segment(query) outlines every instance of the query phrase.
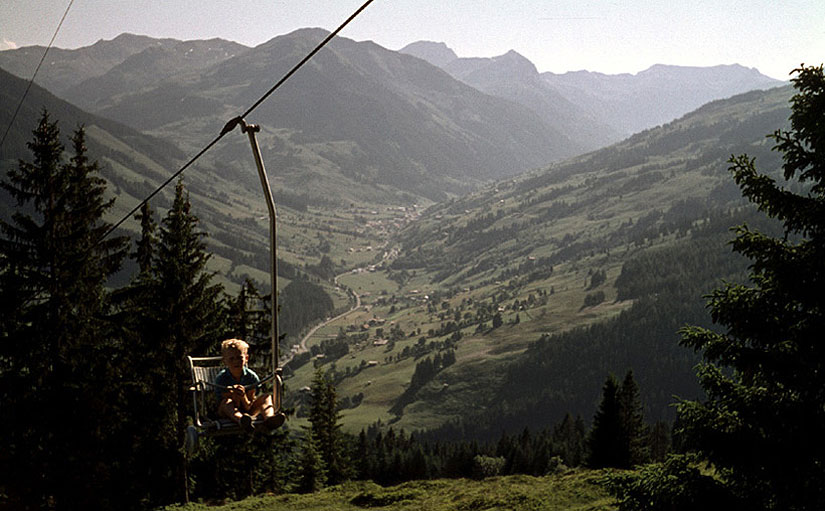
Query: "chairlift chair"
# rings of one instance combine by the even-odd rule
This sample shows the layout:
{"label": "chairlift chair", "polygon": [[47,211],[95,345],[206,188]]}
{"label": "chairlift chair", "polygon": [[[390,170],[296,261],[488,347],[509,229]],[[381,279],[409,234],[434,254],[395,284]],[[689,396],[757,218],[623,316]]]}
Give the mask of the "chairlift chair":
{"label": "chairlift chair", "polygon": [[[186,429],[186,452],[190,455],[196,450],[201,436],[223,436],[240,434],[242,430],[237,423],[229,419],[215,417],[216,402],[215,395],[217,386],[214,382],[222,367],[222,357],[218,356],[200,357],[187,356],[192,380],[192,384],[188,390],[192,393],[193,403],[193,423]],[[271,380],[273,381],[273,405],[276,414],[282,412],[283,382],[280,368],[276,368],[275,372],[263,378],[255,387],[259,388]],[[254,427],[262,426],[264,417],[260,415],[255,418]],[[247,386],[248,391],[253,386]]]}
{"label": "chairlift chair", "polygon": [[[222,367],[222,357],[218,356],[203,357],[187,356],[191,373],[192,383],[190,389],[193,395],[193,424],[187,427],[185,447],[187,454],[191,455],[197,447],[200,436],[216,436],[238,434],[243,431],[238,425],[229,419],[213,418],[211,412],[216,408],[215,397],[215,380]],[[277,269],[276,246],[276,213],[274,201],[255,134],[261,130],[257,125],[249,125],[240,117],[236,117],[227,123],[221,134],[231,131],[240,124],[242,132],[248,135],[268,209],[270,222],[270,277],[273,300],[272,299],[270,330],[272,356],[271,361],[272,373],[262,379],[258,386],[272,379],[273,383],[272,399],[276,414],[282,413],[283,382],[278,364],[279,360],[277,314]]]}

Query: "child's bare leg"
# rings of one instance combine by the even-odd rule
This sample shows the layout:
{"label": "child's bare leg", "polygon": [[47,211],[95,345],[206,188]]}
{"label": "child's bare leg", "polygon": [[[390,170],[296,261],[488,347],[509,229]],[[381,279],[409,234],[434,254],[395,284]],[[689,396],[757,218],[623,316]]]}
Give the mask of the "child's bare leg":
{"label": "child's bare leg", "polygon": [[264,424],[269,430],[273,430],[281,426],[285,419],[284,414],[280,413],[276,415],[276,411],[273,404],[272,396],[267,394],[268,395],[263,395],[256,399],[251,409],[257,414],[263,415],[264,420]]}
{"label": "child's bare leg", "polygon": [[236,408],[234,401],[230,398],[226,398],[219,403],[218,410],[218,416],[226,418],[232,420],[239,424],[242,417],[242,413]]}
{"label": "child's bare leg", "polygon": [[274,408],[272,404],[272,397],[268,394],[264,394],[255,399],[250,408],[249,413],[254,416],[260,414],[262,414],[266,418],[274,415]]}

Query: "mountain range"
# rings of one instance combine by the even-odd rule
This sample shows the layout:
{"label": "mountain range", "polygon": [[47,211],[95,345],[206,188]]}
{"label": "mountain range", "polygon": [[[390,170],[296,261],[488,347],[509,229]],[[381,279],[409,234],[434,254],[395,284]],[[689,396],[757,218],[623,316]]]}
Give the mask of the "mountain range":
{"label": "mountain range", "polygon": [[713,100],[729,97],[750,90],[777,87],[784,83],[761,74],[757,70],[737,65],[724,65],[709,67],[690,67],[659,64],[636,74],[608,75],[596,72],[578,71],[561,74],[539,73],[531,62],[514,51],[492,58],[460,58],[443,43],[420,41],[401,48],[401,52],[414,55],[442,68],[456,78],[484,92],[533,107],[543,118],[567,126],[578,140],[588,143],[588,150],[603,146],[642,130],[666,123]]}
{"label": "mountain range", "polygon": [[[581,152],[581,148],[557,127],[549,125],[529,109],[483,93],[451,78],[447,73],[420,60],[370,43],[337,38],[255,112],[254,122],[264,125],[263,143],[273,149],[285,187],[299,187],[329,198],[344,190],[358,196],[356,183],[388,185],[432,198],[445,197],[444,192],[461,193],[486,180],[512,175]],[[196,43],[154,44],[128,56],[107,71],[79,80],[70,75],[61,93],[63,98],[92,112],[152,134],[176,138],[184,149],[195,149],[186,140],[211,138],[228,119],[247,108],[327,33],[317,29],[306,29],[276,38],[257,47],[233,54],[236,47],[218,50],[224,59],[205,67],[172,65],[180,61]],[[21,61],[30,51],[0,52],[0,67],[8,69],[10,60]],[[234,161],[233,150],[222,153],[219,147],[217,160]],[[132,45],[130,36],[103,46]],[[76,52],[101,51],[93,46]],[[43,83],[55,80],[46,72]],[[126,55],[124,49],[111,54]],[[325,179],[315,179],[320,171]],[[211,48],[224,42],[214,41]]]}
{"label": "mountain range", "polygon": [[[659,66],[633,77],[575,73],[556,76],[539,73],[530,61],[513,51],[491,59],[460,59],[444,44],[418,42],[396,53],[369,42],[356,42],[339,36],[248,119],[265,127],[260,137],[279,166],[274,186],[302,190],[321,199],[345,192],[341,201],[366,198],[374,201],[377,195],[360,193],[358,189],[384,185],[434,200],[466,192],[489,179],[501,179],[617,141],[630,133],[670,120],[706,102],[747,90],[781,83],[740,67],[700,69]],[[224,40],[182,41],[125,34],[78,50],[52,49],[37,82],[65,100],[95,114],[171,141],[186,151],[196,151],[230,118],[247,108],[327,33],[319,29],[302,29],[251,48]],[[0,67],[26,79],[43,53],[39,46],[0,52]],[[236,163],[242,141],[217,148],[207,159],[231,175],[243,172]],[[667,99],[666,108],[652,91]]]}

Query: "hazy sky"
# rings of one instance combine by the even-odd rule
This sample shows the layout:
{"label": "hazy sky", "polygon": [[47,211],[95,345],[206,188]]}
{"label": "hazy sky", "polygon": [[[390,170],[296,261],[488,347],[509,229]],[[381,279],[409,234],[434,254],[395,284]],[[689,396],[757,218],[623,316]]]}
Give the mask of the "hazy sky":
{"label": "hazy sky", "polygon": [[[614,1],[542,0],[473,1],[469,0],[377,0],[340,35],[357,40],[371,40],[394,51],[417,39],[444,42],[461,57],[491,57],[514,49],[535,63],[539,71],[563,72],[583,69],[613,74],[624,72],[636,73],[658,63],[703,66],[738,63],[779,79],[787,79],[789,72],[800,64],[819,64],[825,61],[825,0],[618,0]],[[105,0],[75,0],[54,45],[58,47],[73,48],[89,45],[100,39],[110,39],[124,32],[181,39],[199,39],[219,37],[254,46],[301,27],[318,27],[333,30],[365,0]],[[69,1],[65,0],[0,0],[0,49],[48,43]]]}

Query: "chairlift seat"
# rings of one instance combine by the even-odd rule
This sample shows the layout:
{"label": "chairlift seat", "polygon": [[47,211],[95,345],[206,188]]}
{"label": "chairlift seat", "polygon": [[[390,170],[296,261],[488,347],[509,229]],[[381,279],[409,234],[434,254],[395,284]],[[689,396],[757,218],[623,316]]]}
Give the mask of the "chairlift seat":
{"label": "chairlift seat", "polygon": [[[192,425],[188,426],[186,433],[186,449],[189,454],[193,453],[197,446],[200,435],[213,436],[223,436],[243,433],[242,428],[235,422],[229,419],[216,417],[215,382],[217,376],[223,368],[222,356],[198,357],[187,356],[192,382],[189,388],[193,398],[193,412]],[[277,414],[281,412],[283,385],[279,369],[273,376],[273,405]],[[253,422],[253,427],[263,426],[264,420],[263,415],[257,415]]]}

